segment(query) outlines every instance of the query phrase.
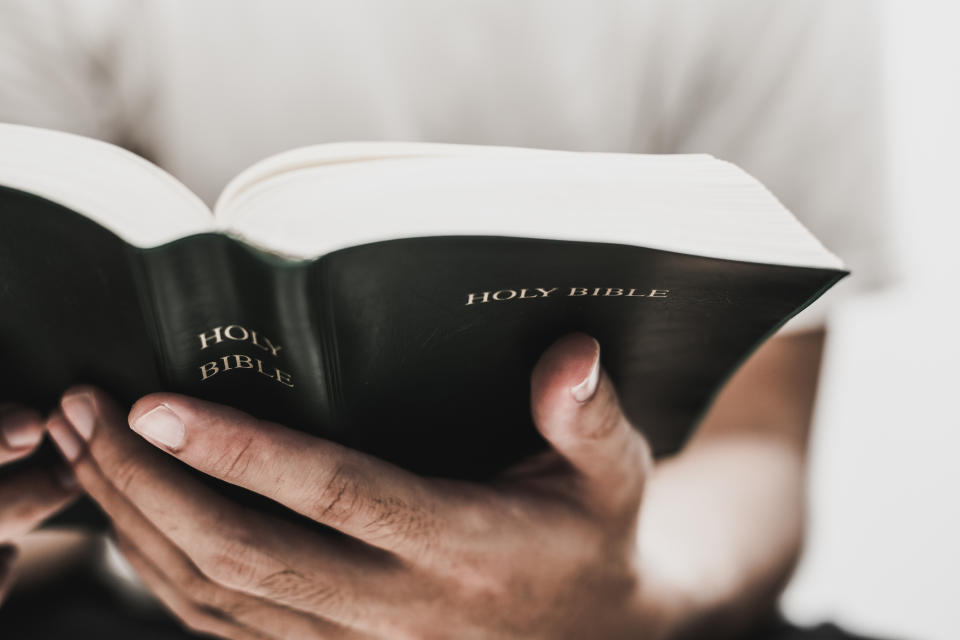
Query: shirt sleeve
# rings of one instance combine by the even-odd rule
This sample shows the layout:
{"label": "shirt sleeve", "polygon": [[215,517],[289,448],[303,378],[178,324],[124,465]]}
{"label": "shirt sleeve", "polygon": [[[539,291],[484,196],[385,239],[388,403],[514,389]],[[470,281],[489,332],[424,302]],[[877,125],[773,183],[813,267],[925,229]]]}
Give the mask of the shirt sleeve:
{"label": "shirt sleeve", "polygon": [[803,330],[823,325],[831,308],[843,299],[888,283],[891,276],[883,135],[883,93],[878,42],[880,17],[876,5],[868,0],[780,2],[746,0],[708,4],[683,0],[672,4],[676,29],[667,52],[670,67],[664,75],[663,116],[660,131],[663,152],[708,152],[739,165],[764,183],[823,243],[846,263],[852,274],[787,325],[786,330]]}

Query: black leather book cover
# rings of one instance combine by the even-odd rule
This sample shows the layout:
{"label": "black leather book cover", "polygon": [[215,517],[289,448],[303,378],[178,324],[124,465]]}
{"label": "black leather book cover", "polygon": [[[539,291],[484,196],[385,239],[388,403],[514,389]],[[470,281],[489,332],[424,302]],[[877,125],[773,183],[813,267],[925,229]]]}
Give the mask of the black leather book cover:
{"label": "black leather book cover", "polygon": [[585,331],[600,340],[603,364],[614,380],[627,413],[662,457],[680,448],[723,381],[760,342],[844,275],[842,271],[780,266],[717,259],[624,245],[501,237],[458,236],[391,240],[340,250],[312,261],[289,261],[220,234],[193,235],[156,248],[135,248],[80,214],[36,196],[0,186],[0,398],[49,410],[68,386],[78,383],[98,384],[127,404],[150,392],[168,389],[235,406],[256,415],[358,448],[421,473],[470,478],[485,478],[543,446],[530,421],[528,376],[540,352],[568,331]]}

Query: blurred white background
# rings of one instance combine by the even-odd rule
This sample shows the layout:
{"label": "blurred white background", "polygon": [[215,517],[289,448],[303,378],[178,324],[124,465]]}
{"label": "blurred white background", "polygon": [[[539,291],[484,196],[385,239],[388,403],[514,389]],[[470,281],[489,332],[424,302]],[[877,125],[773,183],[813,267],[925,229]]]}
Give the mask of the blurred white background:
{"label": "blurred white background", "polygon": [[811,461],[810,535],[805,556],[783,603],[793,620],[810,623],[830,618],[855,631],[911,640],[955,640],[960,637],[960,409],[960,338],[957,331],[960,312],[960,108],[960,6],[953,2],[885,0],[883,6],[890,170],[895,247],[899,263],[899,283],[881,294],[852,301],[839,310],[831,325]]}
{"label": "blurred white background", "polygon": [[808,545],[796,575],[783,599],[787,616],[802,624],[832,620],[856,632],[906,640],[958,640],[960,631],[960,336],[960,147],[960,3],[937,0],[876,0],[877,10],[883,10],[889,154],[895,249],[900,282],[882,293],[848,302],[832,320],[813,444]]}

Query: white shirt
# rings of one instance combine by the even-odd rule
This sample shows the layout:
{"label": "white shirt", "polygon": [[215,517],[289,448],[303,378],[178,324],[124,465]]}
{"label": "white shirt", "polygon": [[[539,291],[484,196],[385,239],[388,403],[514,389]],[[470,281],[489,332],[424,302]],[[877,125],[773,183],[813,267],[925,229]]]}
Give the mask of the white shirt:
{"label": "white shirt", "polygon": [[[886,278],[882,120],[874,3],[864,0],[735,0],[707,2],[700,0],[355,0],[243,2],[235,0],[88,0],[84,2],[9,0],[0,5],[0,120],[66,130],[123,144],[159,163],[210,203],[233,175],[266,155],[307,144],[348,140],[405,140],[650,153],[705,152],[735,162],[760,180],[856,273],[827,298],[873,287]],[[791,324],[796,328],[821,325],[830,302],[824,299]]]}

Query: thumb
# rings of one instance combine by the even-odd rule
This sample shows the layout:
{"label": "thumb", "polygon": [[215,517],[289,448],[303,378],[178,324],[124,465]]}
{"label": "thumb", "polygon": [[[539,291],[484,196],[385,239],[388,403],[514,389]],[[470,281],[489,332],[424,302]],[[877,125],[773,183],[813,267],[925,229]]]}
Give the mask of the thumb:
{"label": "thumb", "polygon": [[0,545],[0,603],[1,605],[10,589],[13,581],[13,566],[17,555],[17,551],[15,547],[11,545]]}
{"label": "thumb", "polygon": [[620,510],[638,505],[642,494],[645,477],[652,462],[649,444],[622,413],[612,382],[600,366],[600,346],[594,338],[577,332],[561,338],[544,352],[534,369],[531,382],[531,404],[534,422],[539,431],[585,480],[584,485],[591,505]]}

